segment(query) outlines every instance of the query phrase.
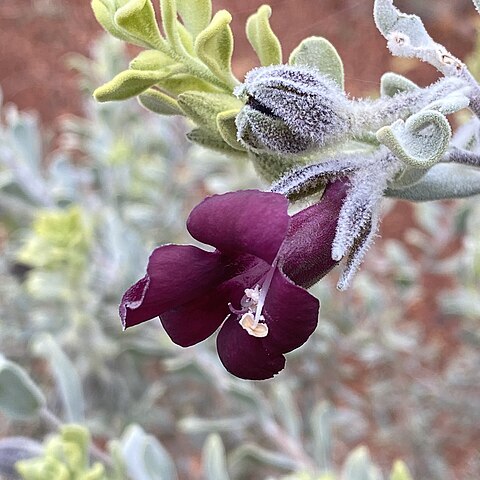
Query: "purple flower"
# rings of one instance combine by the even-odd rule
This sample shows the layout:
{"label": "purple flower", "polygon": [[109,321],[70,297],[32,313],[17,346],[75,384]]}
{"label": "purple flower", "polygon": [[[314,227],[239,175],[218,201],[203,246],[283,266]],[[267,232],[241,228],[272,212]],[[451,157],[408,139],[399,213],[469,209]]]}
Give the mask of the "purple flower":
{"label": "purple flower", "polygon": [[202,341],[211,335],[222,325],[217,338],[217,346],[220,359],[228,371],[241,378],[258,380],[270,378],[284,368],[285,360],[284,354],[301,346],[315,330],[318,321],[319,301],[305,290],[314,284],[337,264],[331,257],[331,245],[335,235],[338,216],[348,185],[341,179],[327,186],[322,201],[292,216],[287,214],[288,200],[280,194],[249,190],[208,197],[192,211],[186,224],[191,235],[199,241],[214,246],[217,250],[208,252],[191,245],[164,245],[154,250],[149,259],[146,276],[130,287],[124,295],[120,307],[120,315],[125,329],[159,316],[165,330],[176,344],[186,347]]}

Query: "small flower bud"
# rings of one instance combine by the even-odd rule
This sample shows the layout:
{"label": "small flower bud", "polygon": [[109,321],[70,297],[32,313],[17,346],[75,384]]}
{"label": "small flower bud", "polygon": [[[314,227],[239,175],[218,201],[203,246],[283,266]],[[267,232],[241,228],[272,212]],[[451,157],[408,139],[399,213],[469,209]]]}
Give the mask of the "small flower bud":
{"label": "small flower bud", "polygon": [[237,118],[238,140],[251,149],[264,149],[275,152],[289,154],[302,153],[329,144],[348,131],[350,123],[350,107],[348,99],[335,82],[334,82],[311,67],[280,65],[255,69],[247,74],[244,84],[237,88],[236,95],[247,101]]}

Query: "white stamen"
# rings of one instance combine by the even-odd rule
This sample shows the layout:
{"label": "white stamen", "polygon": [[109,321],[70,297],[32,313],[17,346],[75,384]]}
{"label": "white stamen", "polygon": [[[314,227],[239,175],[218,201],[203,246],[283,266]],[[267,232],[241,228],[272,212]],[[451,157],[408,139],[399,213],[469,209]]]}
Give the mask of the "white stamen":
{"label": "white stamen", "polygon": [[260,290],[260,293],[256,311],[255,312],[255,328],[259,324],[261,315],[266,298],[273,276],[275,272],[276,268],[277,259],[275,259],[264,281]]}
{"label": "white stamen", "polygon": [[255,324],[255,319],[252,313],[249,312],[244,314],[239,321],[239,324],[246,330],[249,335],[260,338],[266,337],[268,334],[268,326],[264,323],[264,317],[260,316],[261,323]]}
{"label": "white stamen", "polygon": [[245,289],[245,293],[246,297],[252,300],[255,305],[257,305],[259,301],[260,297],[260,291],[261,293],[260,286],[256,285],[254,289],[248,289],[250,288]]}
{"label": "white stamen", "polygon": [[268,336],[268,326],[262,313],[263,308],[269,288],[271,284],[276,268],[277,260],[275,259],[261,286],[257,284],[252,288],[248,288],[244,290],[245,294],[241,301],[241,310],[234,309],[230,303],[229,308],[232,313],[241,316],[239,323],[250,335],[261,338]]}

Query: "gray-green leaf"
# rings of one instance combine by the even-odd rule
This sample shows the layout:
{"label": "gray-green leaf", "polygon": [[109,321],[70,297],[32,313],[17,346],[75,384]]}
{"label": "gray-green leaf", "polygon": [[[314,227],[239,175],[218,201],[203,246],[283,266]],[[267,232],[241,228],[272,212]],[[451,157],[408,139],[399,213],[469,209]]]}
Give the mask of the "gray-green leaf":
{"label": "gray-green leaf", "polygon": [[333,413],[332,408],[327,402],[321,402],[315,406],[311,415],[310,422],[312,431],[314,452],[315,459],[321,471],[328,471],[331,466],[332,447],[331,434],[331,425]]}
{"label": "gray-green leaf", "polygon": [[47,334],[42,334],[34,341],[33,348],[36,354],[46,358],[54,375],[59,392],[61,396],[64,408],[66,421],[73,423],[84,423],[85,419],[85,405],[81,380],[73,364],[53,338],[53,337]]}
{"label": "gray-green leaf", "polygon": [[175,466],[169,454],[158,441],[152,436],[145,433],[142,428],[137,425],[131,425],[125,432],[121,440],[121,452],[129,474],[132,479],[139,480],[177,480],[177,475]]}
{"label": "gray-green leaf", "polygon": [[41,408],[45,405],[45,399],[42,393],[26,372],[18,365],[6,359],[0,355],[0,411],[14,419],[24,419],[36,415]]}
{"label": "gray-green leaf", "polygon": [[375,0],[374,9],[374,17],[377,28],[388,41],[388,47],[393,55],[405,57],[415,57],[434,66],[445,75],[450,75],[455,74],[464,68],[463,64],[446,50],[443,46],[435,42],[430,36],[426,30],[420,18],[415,15],[404,14],[397,9],[393,4],[393,0]]}
{"label": "gray-green leaf", "polygon": [[373,465],[372,465],[368,451],[365,447],[358,447],[348,456],[342,469],[341,479],[346,480],[373,480],[371,472]]}
{"label": "gray-green leaf", "polygon": [[401,75],[391,72],[386,72],[381,78],[381,96],[387,96],[392,97],[399,93],[421,89],[416,84],[407,78]]}
{"label": "gray-green leaf", "polygon": [[311,66],[317,69],[323,74],[328,76],[338,84],[344,90],[344,70],[343,63],[336,49],[329,41],[322,37],[316,37],[314,36],[304,39],[292,52],[289,59],[289,64],[294,65],[302,65]]}
{"label": "gray-green leaf", "polygon": [[406,122],[400,119],[391,125],[381,128],[376,134],[378,141],[385,145],[401,160],[409,167],[420,168],[429,168],[438,162],[447,150],[451,135],[451,129],[446,117],[439,112],[431,110],[425,110],[409,117]]}
{"label": "gray-green leaf", "polygon": [[279,421],[291,437],[299,441],[301,435],[302,421],[300,413],[297,405],[290,390],[286,384],[281,383],[276,385],[273,390],[273,392],[275,403],[275,411],[277,414]]}
{"label": "gray-green leaf", "polygon": [[415,184],[402,189],[387,189],[386,196],[414,201],[428,201],[446,199],[462,198],[480,194],[480,173],[478,170],[460,165],[440,163],[431,168],[422,179]]}
{"label": "gray-green leaf", "polygon": [[203,472],[205,480],[229,480],[229,476],[227,470],[225,454],[225,450],[221,438],[218,434],[212,434],[208,436],[203,448],[202,457]]}

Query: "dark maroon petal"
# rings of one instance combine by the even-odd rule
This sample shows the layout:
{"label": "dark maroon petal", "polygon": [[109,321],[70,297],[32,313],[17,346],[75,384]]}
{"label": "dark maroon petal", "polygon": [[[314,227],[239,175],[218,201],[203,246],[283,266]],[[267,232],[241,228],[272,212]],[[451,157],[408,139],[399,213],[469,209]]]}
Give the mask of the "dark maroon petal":
{"label": "dark maroon petal", "polygon": [[332,259],[331,253],[337,225],[339,213],[349,187],[348,181],[338,180],[328,185],[320,202],[301,211],[292,217],[288,233],[284,243],[281,248],[279,255],[281,259],[279,266],[284,273],[298,285],[308,288],[317,282],[338,263]]}
{"label": "dark maroon petal", "polygon": [[166,311],[182,305],[206,294],[210,289],[214,288],[222,282],[228,274],[222,255],[217,252],[207,252],[193,246],[185,245],[165,245],[154,250],[149,259],[146,276],[127,290],[123,297],[119,310],[123,325],[127,328],[158,316]]}
{"label": "dark maroon petal", "polygon": [[250,255],[245,255],[234,260],[236,262],[228,267],[235,276],[227,279],[216,288],[213,288],[202,295],[185,304],[176,307],[161,314],[160,319],[167,333],[176,344],[184,347],[193,345],[202,341],[215,332],[230,312],[229,303],[234,307],[240,308],[240,301],[244,294],[244,289],[254,285],[263,278],[270,267],[266,262]]}
{"label": "dark maroon petal", "polygon": [[270,351],[280,353],[286,353],[299,347],[306,342],[317,326],[319,310],[319,301],[304,289],[292,283],[286,276],[276,269],[267,295],[262,313],[268,326],[268,335],[262,339],[265,347]]}
{"label": "dark maroon petal", "polygon": [[168,311],[160,315],[161,323],[173,342],[183,347],[187,347],[203,341],[215,332],[228,315],[230,311],[228,307],[229,299],[220,289],[212,289],[211,291],[190,302],[179,307]]}
{"label": "dark maroon petal", "polygon": [[217,337],[217,347],[219,356],[223,364],[228,371],[237,377],[250,380],[264,380],[272,377],[285,367],[285,359],[283,355],[272,353],[266,350],[263,344],[263,339],[251,336],[238,324],[238,317],[231,315],[222,327]]}
{"label": "dark maroon petal", "polygon": [[230,254],[242,252],[254,255],[269,263],[273,261],[287,233],[290,218],[287,213],[288,201],[283,195],[255,190],[247,190],[217,195],[207,198],[192,211],[187,222],[187,227],[192,236],[201,242],[214,246],[223,253]]}

